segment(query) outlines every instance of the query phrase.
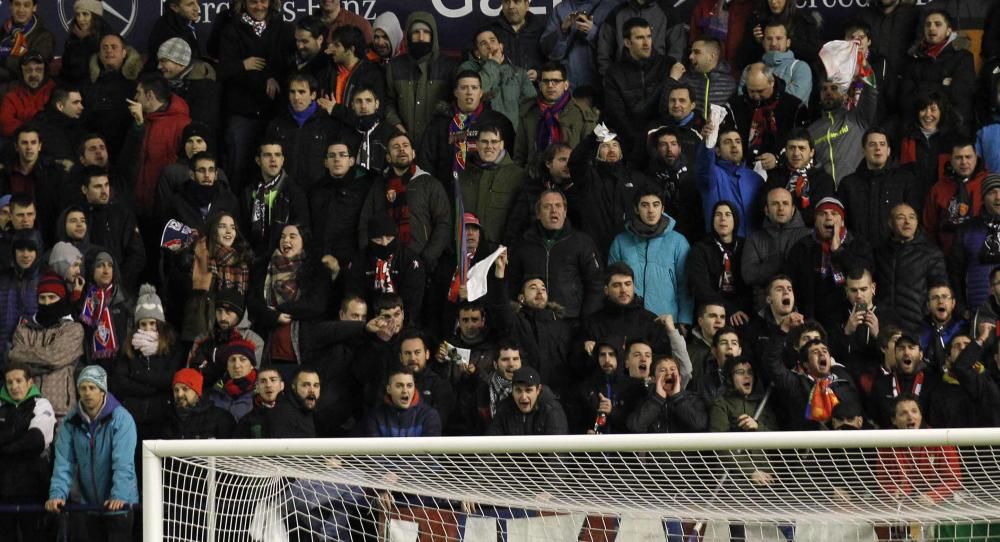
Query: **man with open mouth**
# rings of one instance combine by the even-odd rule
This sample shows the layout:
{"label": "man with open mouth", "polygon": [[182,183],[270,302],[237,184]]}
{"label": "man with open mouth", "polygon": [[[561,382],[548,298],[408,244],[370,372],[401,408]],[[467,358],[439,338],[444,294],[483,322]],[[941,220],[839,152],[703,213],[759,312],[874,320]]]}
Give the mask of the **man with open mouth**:
{"label": "man with open mouth", "polygon": [[917,337],[904,332],[896,341],[894,346],[896,364],[890,372],[879,376],[874,382],[870,397],[871,412],[876,423],[882,428],[892,428],[896,414],[893,409],[897,398],[906,393],[919,401],[921,410],[927,412],[935,390],[940,386],[941,372],[935,366],[925,363],[924,355]]}

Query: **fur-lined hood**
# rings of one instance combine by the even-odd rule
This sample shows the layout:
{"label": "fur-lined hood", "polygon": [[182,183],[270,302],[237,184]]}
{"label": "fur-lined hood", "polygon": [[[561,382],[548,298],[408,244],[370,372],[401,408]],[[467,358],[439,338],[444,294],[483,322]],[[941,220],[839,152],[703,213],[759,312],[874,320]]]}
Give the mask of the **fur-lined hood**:
{"label": "fur-lined hood", "polygon": [[[121,71],[125,78],[131,81],[135,81],[138,77],[143,67],[143,62],[141,54],[133,47],[126,45],[126,57],[121,69]],[[96,53],[90,57],[89,66],[90,81],[95,83],[103,71],[99,59],[99,53]]]}
{"label": "fur-lined hood", "polygon": [[[562,319],[566,309],[561,305],[555,302],[549,301],[543,310],[546,310],[552,313],[554,319]],[[520,313],[524,310],[524,306],[520,302],[512,301],[511,303],[514,313]]]}

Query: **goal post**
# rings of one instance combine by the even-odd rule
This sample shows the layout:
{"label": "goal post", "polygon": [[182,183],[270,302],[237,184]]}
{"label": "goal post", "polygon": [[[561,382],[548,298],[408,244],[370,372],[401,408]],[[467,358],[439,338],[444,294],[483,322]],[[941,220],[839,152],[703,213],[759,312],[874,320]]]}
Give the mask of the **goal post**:
{"label": "goal post", "polygon": [[758,529],[777,541],[795,529],[795,540],[838,540],[911,539],[962,540],[965,532],[985,532],[1000,541],[1000,429],[919,430],[606,435],[575,435],[544,437],[439,437],[435,438],[149,441],[143,442],[143,540],[255,540],[281,542],[294,540],[495,541],[498,531],[511,540],[727,540]]}

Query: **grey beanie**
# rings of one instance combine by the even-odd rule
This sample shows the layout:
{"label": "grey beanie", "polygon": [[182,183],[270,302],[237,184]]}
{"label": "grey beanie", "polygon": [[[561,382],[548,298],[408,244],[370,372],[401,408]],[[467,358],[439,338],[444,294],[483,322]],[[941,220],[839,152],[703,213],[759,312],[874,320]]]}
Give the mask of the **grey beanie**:
{"label": "grey beanie", "polygon": [[53,247],[50,253],[48,263],[50,269],[65,280],[71,279],[67,275],[70,268],[76,263],[82,263],[83,256],[79,250],[73,245],[67,242],[57,242]]}
{"label": "grey beanie", "polygon": [[135,316],[136,322],[145,319],[153,319],[161,322],[165,322],[165,317],[161,299],[157,294],[154,286],[150,284],[143,284],[139,290],[139,295],[136,303]]}

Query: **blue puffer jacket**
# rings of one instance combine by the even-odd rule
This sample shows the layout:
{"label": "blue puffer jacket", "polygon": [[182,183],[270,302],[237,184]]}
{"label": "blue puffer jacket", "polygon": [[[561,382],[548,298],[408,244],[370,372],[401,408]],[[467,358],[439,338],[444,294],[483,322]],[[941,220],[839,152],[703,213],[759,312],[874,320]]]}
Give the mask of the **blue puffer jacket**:
{"label": "blue puffer jacket", "polygon": [[976,144],[975,148],[978,155],[982,157],[988,171],[993,172],[1000,171],[1000,119],[995,118],[995,121],[982,127],[976,134]]}
{"label": "blue puffer jacket", "polygon": [[389,404],[388,398],[369,415],[367,423],[367,437],[407,437],[440,436],[442,431],[441,419],[437,411],[426,403],[420,401],[420,393],[415,393],[409,409],[402,409],[393,404]]}
{"label": "blue puffer jacket", "polygon": [[990,236],[988,221],[1000,219],[991,217],[984,208],[982,214],[972,221],[960,227],[952,252],[952,259],[948,268],[952,270],[952,283],[957,289],[956,293],[958,301],[971,309],[978,307],[990,296],[991,289],[989,279],[990,271],[1000,263],[1000,240],[994,238],[987,241]]}
{"label": "blue puffer jacket", "polygon": [[626,224],[626,231],[615,237],[609,252],[609,265],[620,261],[629,265],[635,274],[634,285],[636,294],[642,296],[645,301],[645,308],[657,315],[672,314],[678,323],[692,324],[693,302],[687,286],[686,260],[690,247],[684,236],[674,230],[676,221],[664,212],[658,232],[649,238],[636,234],[633,223]]}
{"label": "blue puffer jacket", "polygon": [[734,203],[739,213],[736,235],[747,239],[760,222],[757,200],[764,183],[763,179],[743,162],[735,163],[717,157],[715,150],[704,147],[699,147],[695,168],[695,177],[698,190],[701,195],[707,233],[711,233],[712,211],[717,202],[724,200]]}
{"label": "blue puffer jacket", "polygon": [[96,418],[91,421],[83,414],[78,404],[70,411],[58,433],[55,444],[55,462],[49,490],[49,499],[68,499],[74,476],[79,476],[81,493],[85,504],[101,504],[110,499],[122,500],[128,503],[139,503],[139,497],[134,460],[137,441],[136,427],[132,417],[113,395],[108,392],[104,406]]}

